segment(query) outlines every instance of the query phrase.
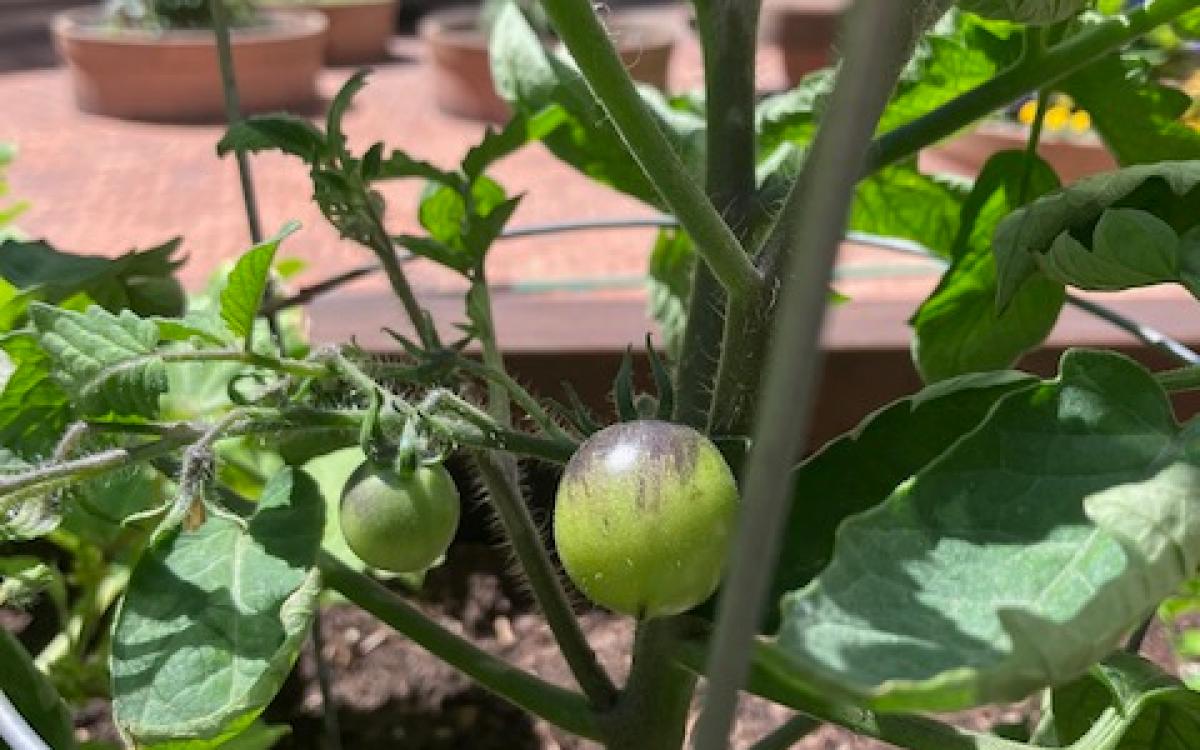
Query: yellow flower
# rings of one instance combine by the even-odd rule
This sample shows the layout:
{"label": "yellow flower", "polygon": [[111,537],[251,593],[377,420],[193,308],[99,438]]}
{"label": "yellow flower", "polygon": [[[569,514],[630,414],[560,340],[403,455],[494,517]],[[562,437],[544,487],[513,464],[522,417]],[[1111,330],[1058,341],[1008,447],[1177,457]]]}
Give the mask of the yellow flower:
{"label": "yellow flower", "polygon": [[1060,130],[1066,126],[1071,118],[1071,112],[1069,108],[1062,106],[1053,106],[1047,111],[1044,122],[1045,127],[1052,131]]}
{"label": "yellow flower", "polygon": [[1090,130],[1092,122],[1090,115],[1086,110],[1078,110],[1071,115],[1069,124],[1071,129],[1076,132],[1083,133]]}
{"label": "yellow flower", "polygon": [[1019,122],[1025,125],[1031,125],[1036,115],[1037,108],[1037,104],[1036,100],[1029,100],[1022,105],[1018,112],[1018,118]]}

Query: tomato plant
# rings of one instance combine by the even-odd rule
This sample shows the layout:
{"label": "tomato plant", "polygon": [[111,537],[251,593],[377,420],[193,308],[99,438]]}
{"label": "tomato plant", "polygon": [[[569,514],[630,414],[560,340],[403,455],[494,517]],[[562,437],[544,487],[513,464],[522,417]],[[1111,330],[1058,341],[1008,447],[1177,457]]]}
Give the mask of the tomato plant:
{"label": "tomato plant", "polygon": [[[1173,40],[1200,34],[1198,0],[902,0],[854,3],[845,20],[836,68],[814,72],[794,90],[757,97],[753,83],[759,2],[694,0],[706,71],[704,91],[675,98],[631,83],[591,2],[542,0],[565,52],[549,52],[517,7],[502,8],[492,24],[493,75],[514,116],[449,167],[348,138],[341,122],[367,75],[351,76],[320,123],[292,115],[234,118],[217,150],[246,164],[257,152],[279,151],[304,163],[325,219],[373,258],[407,318],[393,327],[399,356],[382,359],[351,345],[307,347],[284,314],[311,296],[283,294],[271,274],[277,250],[297,226],[257,238],[212,295],[181,307],[173,280],[179,240],[107,260],[64,252],[45,242],[9,240],[0,251],[2,347],[13,368],[0,394],[0,531],[18,553],[3,560],[0,596],[25,603],[43,595],[67,626],[36,660],[5,638],[0,686],[26,699],[0,703],[4,740],[24,750],[34,735],[70,747],[63,701],[111,692],[114,719],[133,747],[208,747],[271,735],[258,718],[293,666],[327,589],[340,593],[496,694],[568,732],[617,748],[680,748],[701,676],[707,682],[690,741],[702,750],[727,746],[739,691],[750,691],[797,711],[759,747],[785,747],[823,721],[910,750],[976,749],[1183,750],[1200,746],[1200,697],[1138,652],[1153,612],[1174,623],[1194,607],[1200,551],[1200,424],[1170,397],[1200,388],[1200,355],[1079,295],[1170,284],[1200,298],[1200,133],[1189,125],[1190,98],[1157,74],[1143,40],[1169,26]],[[549,403],[510,376],[496,331],[486,261],[521,202],[488,174],[495,163],[535,141],[586,174],[668,215],[650,255],[651,298],[667,356],[649,350],[657,394],[635,394],[630,365],[617,372],[613,390],[620,423],[609,427],[575,403]],[[379,457],[458,454],[472,470],[576,683],[566,688],[515,668],[432,620],[363,567],[421,568],[446,549],[458,508],[440,468],[355,478],[346,494],[342,541],[330,526],[342,498],[320,461],[343,448]],[[942,279],[912,315],[913,365],[926,384],[823,447],[806,445],[835,253],[846,233],[941,263]],[[596,602],[638,617],[628,676],[615,681],[589,646],[564,579],[521,490],[519,460],[565,467],[553,526],[567,575]],[[1048,336],[1067,305],[1105,316],[1180,365],[1153,369],[1111,350],[1072,348],[1049,380],[1013,368]],[[993,154],[970,184],[922,171],[918,152],[1028,98],[1024,147]],[[1062,96],[1083,113],[1121,168],[1069,183],[1038,152],[1048,110]],[[465,291],[460,337],[448,340],[405,273],[411,257],[460,275]],[[1041,696],[1038,723],[1005,735],[962,728],[939,714]],[[380,182],[422,180],[419,234],[393,234]],[[442,510],[435,528],[407,522],[426,499]],[[44,560],[42,539],[63,553]],[[373,506],[355,514],[360,491]]]}

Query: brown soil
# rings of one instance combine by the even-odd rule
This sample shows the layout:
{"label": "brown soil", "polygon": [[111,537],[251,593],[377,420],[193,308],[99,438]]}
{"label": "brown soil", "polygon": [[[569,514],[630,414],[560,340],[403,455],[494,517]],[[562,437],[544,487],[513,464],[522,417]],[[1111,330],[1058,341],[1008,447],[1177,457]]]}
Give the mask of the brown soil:
{"label": "brown soil", "polygon": [[[341,602],[323,610],[324,657],[330,668],[342,748],[358,750],[391,747],[432,750],[467,748],[474,750],[527,750],[592,748],[596,746],[567,735],[492,696],[368,614]],[[502,554],[484,545],[467,544],[453,547],[448,565],[431,573],[418,597],[423,609],[442,624],[518,666],[564,686],[574,685],[549,633],[520,585],[495,571],[506,569]],[[324,708],[310,641],[294,673],[267,712],[268,722],[290,724],[295,731],[278,746],[282,750],[329,750],[324,734]],[[627,656],[632,634],[631,620],[591,610],[582,614],[583,629],[607,669],[617,678],[627,669]],[[742,749],[792,716],[789,710],[756,698],[743,700],[733,746]],[[882,750],[887,746],[826,726],[794,746],[800,750]],[[95,700],[77,712],[80,738],[116,740],[105,703]],[[997,723],[1019,723],[1028,713],[1028,706],[984,709],[953,717],[960,724],[982,729]],[[1153,632],[1144,651],[1164,664],[1170,650],[1160,632]],[[26,615],[0,610],[0,626],[20,632],[30,623]]]}

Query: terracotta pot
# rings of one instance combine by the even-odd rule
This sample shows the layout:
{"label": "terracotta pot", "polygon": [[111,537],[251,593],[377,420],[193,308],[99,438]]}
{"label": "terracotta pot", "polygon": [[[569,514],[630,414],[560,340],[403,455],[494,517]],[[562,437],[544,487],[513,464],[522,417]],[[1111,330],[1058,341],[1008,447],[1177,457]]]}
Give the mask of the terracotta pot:
{"label": "terracotta pot", "polygon": [[763,6],[764,32],[768,40],[779,48],[787,80],[791,86],[796,86],[806,74],[829,65],[833,62],[832,51],[847,0],[783,0]]}
{"label": "terracotta pot", "polygon": [[[976,175],[991,155],[1002,150],[1025,149],[1029,132],[1024,127],[1014,123],[991,121],[983,123],[972,131],[956,136],[926,150],[929,155],[937,160],[939,169],[948,169],[967,176]],[[1038,148],[1038,154],[1051,165],[1065,184],[1093,174],[1118,169],[1118,163],[1097,136],[1090,133],[1073,137],[1057,136],[1053,133],[1044,133]]]}
{"label": "terracotta pot", "polygon": [[[440,108],[449,114],[501,123],[510,117],[510,108],[496,92],[492,81],[486,34],[478,28],[476,9],[471,8],[453,8],[428,14],[420,23],[419,34],[428,47],[433,67],[435,97]],[[674,49],[675,35],[669,27],[645,22],[619,19],[610,24],[619,52],[633,78],[660,88],[666,87],[670,58]]]}
{"label": "terracotta pot", "polygon": [[[104,27],[100,10],[91,7],[59,13],[51,24],[59,53],[70,69],[78,107],[87,112],[123,118],[162,121],[202,121],[224,117],[224,101],[215,42],[212,31],[193,30],[158,33],[136,30],[115,30]],[[233,54],[241,105],[247,113],[312,107],[317,101],[316,76],[321,68],[328,22],[317,12],[280,14],[266,11],[263,25],[233,31]]]}
{"label": "terracotta pot", "polygon": [[360,0],[353,2],[327,2],[320,0],[300,2],[287,2],[283,0],[265,0],[259,3],[260,7],[287,12],[318,10],[326,16],[329,23],[326,47],[326,61],[331,64],[342,65],[353,65],[383,60],[388,57],[388,44],[393,32],[399,7],[399,0]]}

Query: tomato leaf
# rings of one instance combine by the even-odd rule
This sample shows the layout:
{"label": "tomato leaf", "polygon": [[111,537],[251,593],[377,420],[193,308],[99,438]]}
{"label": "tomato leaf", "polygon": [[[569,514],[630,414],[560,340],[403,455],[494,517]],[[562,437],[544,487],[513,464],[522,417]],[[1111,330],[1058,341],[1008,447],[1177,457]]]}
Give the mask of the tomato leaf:
{"label": "tomato leaf", "polygon": [[321,538],[325,511],[317,484],[304,472],[285,468],[271,479],[245,529],[230,519],[212,516],[197,531],[171,533],[145,553],[134,570],[114,627],[111,662],[116,725],[139,747],[154,748],[185,740],[223,741],[241,733],[272,699],[295,662],[316,608],[320,586],[314,564]]}
{"label": "tomato leaf", "polygon": [[956,237],[953,241],[952,262],[937,286],[909,321],[915,330],[914,359],[924,381],[931,382],[973,371],[985,371],[1009,367],[1026,351],[1041,343],[1052,329],[1065,301],[1065,291],[1060,283],[1038,276],[1026,280],[1004,312],[996,310],[996,268],[990,241],[997,223],[1024,199],[1040,196],[1059,187],[1058,177],[1047,163],[1034,156],[1026,176],[1024,152],[1009,151],[996,154],[985,164],[967,200],[963,203]]}
{"label": "tomato leaf", "polygon": [[677,360],[682,347],[684,331],[686,324],[693,271],[696,257],[694,246],[689,237],[682,230],[666,229],[659,232],[649,258],[648,291],[650,314],[658,324],[669,359]]}
{"label": "tomato leaf", "polygon": [[1021,283],[1039,272],[1057,281],[1085,289],[1112,290],[1169,282],[1184,284],[1195,296],[1200,294],[1200,246],[1188,232],[1200,225],[1200,160],[1136,166],[1084,179],[1014,212],[999,223],[994,240],[998,277],[997,304],[1002,308],[1010,304]]}
{"label": "tomato leaf", "polygon": [[778,645],[802,679],[885,711],[941,711],[1019,699],[1040,687],[1071,681],[1118,645],[1125,634],[1193,573],[1200,558],[1200,468],[1192,451],[1200,423],[1178,428],[1165,393],[1147,370],[1115,353],[1072,350],[1063,357],[1059,379],[1004,396],[981,424],[893,491],[881,505],[845,522],[838,532],[832,562],[809,586],[785,597]]}
{"label": "tomato leaf", "polygon": [[[794,470],[793,508],[788,519],[784,545],[772,588],[772,601],[809,583],[832,559],[836,529],[845,519],[881,504],[897,485],[917,473],[968,432],[978,426],[999,399],[1015,391],[1032,387],[1037,379],[1016,371],[965,375],[930,386],[911,396],[894,402],[869,415],[858,427],[832,441]],[[767,630],[777,627],[779,612],[773,612]]]}
{"label": "tomato leaf", "polygon": [[244,152],[253,153],[271,150],[276,150],[299,157],[308,164],[313,165],[328,157],[329,148],[325,136],[320,130],[305,118],[284,114],[271,114],[248,117],[232,125],[223,136],[217,147],[218,155],[224,156],[231,152]]}
{"label": "tomato leaf", "polygon": [[14,636],[0,627],[0,662],[4,667],[0,672],[0,690],[10,701],[33,730],[54,750],[72,750],[77,747],[71,715],[65,703],[45,677],[39,671],[28,654]]}
{"label": "tomato leaf", "polygon": [[28,457],[47,454],[72,418],[72,410],[67,394],[54,376],[54,360],[39,346],[36,334],[28,331],[18,331],[0,337],[0,345],[12,368],[0,393],[0,445]]}
{"label": "tomato leaf", "polygon": [[146,251],[132,250],[116,258],[68,253],[59,250],[44,241],[10,241],[0,244],[0,276],[17,288],[25,292],[24,301],[36,299],[55,304],[81,293],[111,312],[129,309],[140,315],[182,315],[185,300],[172,275],[185,261],[176,257],[182,240],[176,238]]}
{"label": "tomato leaf", "polygon": [[867,233],[916,241],[940,255],[949,257],[959,225],[959,212],[966,194],[966,188],[951,179],[920,173],[914,166],[900,165],[881,170],[859,183],[854,196],[849,224],[850,229]]}
{"label": "tomato leaf", "polygon": [[1097,722],[1106,710],[1114,707],[1123,718],[1119,742],[1105,746],[1117,750],[1188,750],[1200,746],[1200,695],[1150,662],[1136,655],[1117,651],[1080,678],[1054,691],[1052,701],[1054,723],[1058,741],[1062,747],[1075,742]]}
{"label": "tomato leaf", "polygon": [[220,309],[221,317],[236,336],[246,339],[248,345],[269,280],[273,261],[280,242],[299,228],[298,223],[290,222],[273,237],[251,249],[241,256],[235,265],[220,296]]}
{"label": "tomato leaf", "polygon": [[109,414],[150,417],[157,413],[159,396],[167,390],[165,366],[154,354],[159,337],[156,325],[128,311],[115,315],[97,306],[92,306],[82,313],[34,302],[30,309],[32,322],[42,348],[54,364],[54,374],[72,400],[87,414],[100,417]]}
{"label": "tomato leaf", "polygon": [[1111,55],[1081,68],[1059,86],[1079,105],[1089,113],[1093,127],[1121,164],[1126,166],[1171,160],[1200,159],[1200,133],[1180,119],[1192,104],[1191,96],[1157,80],[1147,63],[1132,56]]}

